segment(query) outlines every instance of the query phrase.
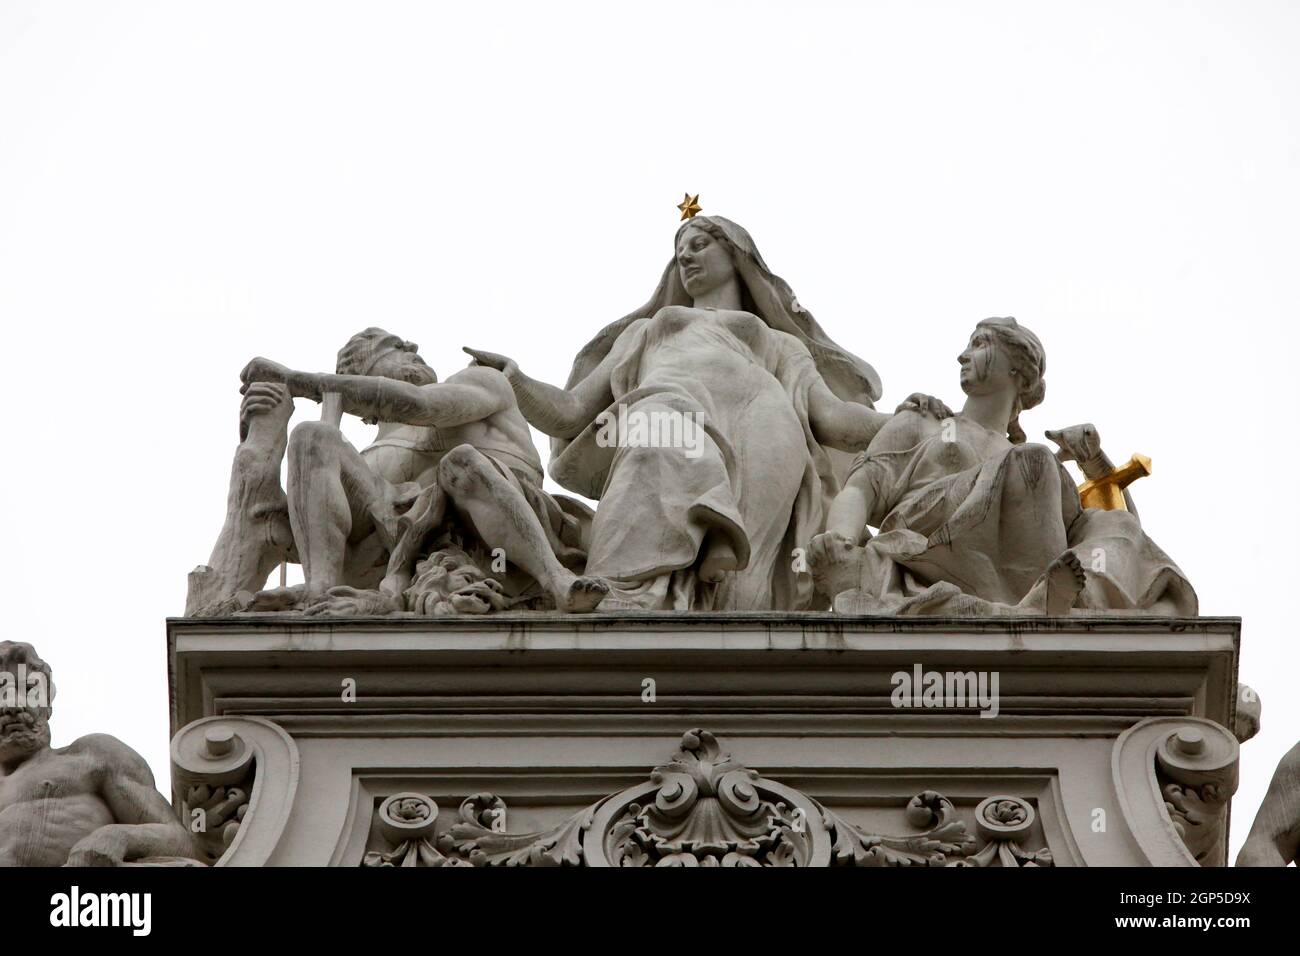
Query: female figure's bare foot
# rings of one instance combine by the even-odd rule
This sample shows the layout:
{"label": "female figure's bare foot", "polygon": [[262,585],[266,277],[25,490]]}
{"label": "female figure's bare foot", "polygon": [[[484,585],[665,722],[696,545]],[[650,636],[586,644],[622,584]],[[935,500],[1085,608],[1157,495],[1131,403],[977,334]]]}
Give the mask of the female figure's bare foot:
{"label": "female figure's bare foot", "polygon": [[1045,613],[1050,616],[1065,616],[1074,605],[1086,582],[1086,577],[1079,559],[1073,552],[1067,551],[1050,564],[1045,574],[1046,582],[1046,606]]}
{"label": "female figure's bare foot", "polygon": [[555,595],[558,610],[564,613],[586,613],[595,610],[610,590],[608,583],[597,577],[573,577],[566,588],[558,590]]}
{"label": "female figure's bare foot", "polygon": [[701,562],[699,574],[701,580],[707,583],[717,583],[721,581],[726,572],[739,570],[739,562],[729,539],[721,535],[709,534],[704,544],[704,556]]}

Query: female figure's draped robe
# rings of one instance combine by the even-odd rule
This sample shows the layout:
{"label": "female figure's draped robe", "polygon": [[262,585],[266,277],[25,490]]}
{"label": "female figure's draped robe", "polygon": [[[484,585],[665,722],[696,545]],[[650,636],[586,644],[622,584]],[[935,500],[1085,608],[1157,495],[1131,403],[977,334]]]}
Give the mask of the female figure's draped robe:
{"label": "female figure's draped robe", "polygon": [[[1143,531],[1136,517],[1128,512],[1081,508],[1074,482],[1049,449],[1040,445],[1008,445],[1002,436],[984,436],[982,442],[940,433],[938,424],[918,418],[913,435],[925,436],[909,447],[872,447],[855,463],[853,477],[870,485],[873,507],[867,522],[881,532],[866,544],[860,587],[837,596],[835,609],[850,613],[935,615],[944,614],[985,615],[1009,612],[1038,581],[1048,565],[1068,549],[1077,554],[1087,580],[1074,610],[1196,616],[1197,596],[1178,567]],[[1059,500],[1027,499],[1008,489],[1011,468],[1029,473],[1047,467],[1060,472]],[[1015,521],[1016,535],[1007,535],[1004,514],[1011,509],[1037,509],[1037,521]]]}
{"label": "female figure's draped robe", "polygon": [[[601,500],[590,533],[586,573],[608,579],[613,587],[602,608],[741,609],[806,609],[816,601],[810,576],[795,559],[795,551],[823,528],[826,507],[836,489],[829,458],[814,436],[809,418],[810,389],[822,378],[808,348],[795,336],[773,329],[753,313],[669,306],[625,326],[609,351],[610,387],[615,400],[605,414],[617,417],[622,409],[627,419],[667,412],[701,423],[704,435],[700,448],[603,447],[596,422],[557,452],[550,462],[551,475],[564,486],[584,490]],[[742,567],[714,586],[700,581],[696,570],[706,536],[712,533],[728,540]]]}

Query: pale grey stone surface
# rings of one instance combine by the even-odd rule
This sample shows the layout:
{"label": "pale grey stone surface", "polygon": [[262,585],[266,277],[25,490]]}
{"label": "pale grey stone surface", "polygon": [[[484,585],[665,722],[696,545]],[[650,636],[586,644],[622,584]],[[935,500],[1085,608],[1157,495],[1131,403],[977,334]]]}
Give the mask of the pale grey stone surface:
{"label": "pale grey stone surface", "polygon": [[[591,610],[606,592],[603,584],[576,575],[567,565],[581,567],[588,510],[577,501],[558,499],[541,490],[542,466],[506,379],[496,370],[476,366],[462,370],[441,384],[412,344],[379,328],[359,332],[341,349],[336,374],[301,372],[258,357],[242,372],[241,444],[236,453],[226,524],[208,566],[192,574],[189,614],[292,610],[310,614],[478,613],[544,597],[565,612]],[[256,593],[274,562],[292,557],[303,565],[304,586]],[[377,439],[360,453],[342,436],[336,417],[346,412],[379,423]],[[293,397],[317,400],[328,410],[321,421],[304,423],[285,435]],[[468,550],[500,551],[522,575],[490,579]],[[288,496],[279,489],[280,460],[288,453]]]}
{"label": "pale grey stone surface", "polygon": [[[962,410],[917,392],[890,414],[875,410],[881,384],[873,368],[833,343],[735,222],[700,216],[678,229],[673,255],[648,303],[601,330],[578,354],[564,389],[531,379],[510,356],[469,347],[472,365],[440,383],[409,341],[372,327],[344,345],[334,374],[301,372],[259,357],[244,368],[241,428],[223,530],[208,566],[193,573],[186,621],[172,622],[173,760],[178,809],[214,820],[199,855],[222,865],[1008,865],[1223,865],[1229,806],[1237,782],[1238,745],[1258,727],[1258,706],[1236,692],[1237,621],[1197,618],[1196,593],[1145,531],[1124,480],[1150,468],[1140,455],[1121,473],[1090,422],[1046,432],[1058,450],[1026,441],[1018,416],[1045,398],[1044,345],[1013,318],[981,321],[961,357]],[[923,665],[999,681],[991,711],[898,704],[890,685]],[[1253,859],[1290,827],[1291,791],[1282,786],[1252,837]],[[529,439],[529,423],[552,437],[549,472],[563,487],[599,501],[597,510],[542,490],[542,463]],[[380,424],[375,443],[357,452],[337,428],[343,413]],[[281,561],[302,563],[302,587],[260,589]],[[322,418],[286,432],[294,397],[320,402]],[[1084,472],[1086,508],[1064,462]]]}
{"label": "pale grey stone surface", "polygon": [[11,688],[17,674],[32,679],[17,689],[23,696],[18,706],[0,708],[0,866],[114,866],[128,863],[197,864],[198,849],[163,797],[157,792],[149,767],[137,753],[114,737],[102,734],[87,735],[62,748],[52,749],[49,724],[54,688],[51,671],[29,643],[0,641],[0,670]]}
{"label": "pale grey stone surface", "polygon": [[[879,379],[869,365],[832,343],[785,282],[769,270],[748,232],[728,219],[700,216],[679,228],[674,254],[648,303],[603,329],[579,354],[563,390],[529,378],[510,357],[469,349],[478,361],[505,372],[530,423],[555,439],[549,472],[561,485],[600,502],[592,528],[587,573],[611,582],[605,609],[802,609],[824,604],[794,556],[822,527],[836,481],[829,449],[862,449],[890,417],[870,407],[880,393]],[[702,421],[700,453],[602,442],[600,424],[604,415]]]}
{"label": "pale grey stone surface", "polygon": [[1020,412],[1043,401],[1047,358],[1039,338],[1011,318],[980,321],[961,357],[961,386],[968,398],[960,413],[940,423],[908,410],[894,416],[861,455],[828,513],[827,530],[813,539],[808,556],[821,590],[845,613],[883,614],[1054,615],[1107,612],[1195,616],[1196,594],[1173,561],[1151,540],[1132,511],[1082,508],[1076,487],[1059,460],[1078,457],[1094,472],[1106,463],[1095,428],[1089,425],[1048,433],[1064,444],[1060,453],[1027,441],[1017,422]]}
{"label": "pale grey stone surface", "polygon": [[[412,344],[375,327],[358,334],[341,350],[336,375],[305,373],[259,357],[242,371],[245,394],[225,526],[208,564],[192,573],[188,615],[281,611],[330,615],[454,614],[523,609],[592,610],[819,610],[877,614],[1063,614],[1109,612],[1194,616],[1197,597],[1180,570],[1143,530],[1129,492],[1103,482],[1116,472],[1091,423],[1048,432],[1060,451],[1025,442],[1018,414],[1043,400],[1047,357],[1036,335],[1009,318],[981,321],[961,359],[965,406],[955,416],[940,400],[916,392],[891,415],[874,409],[881,381],[872,367],[834,343],[760,255],[751,235],[729,219],[699,216],[678,228],[673,255],[648,303],[602,329],[579,353],[564,389],[535,381],[507,355],[466,347],[475,364],[439,384]],[[553,437],[550,473],[562,486],[600,502],[595,514],[573,499],[545,494],[527,423]],[[377,441],[358,453],[336,427],[344,412],[380,424]],[[285,560],[301,563],[306,581],[302,589],[260,591],[271,568]],[[285,433],[294,397],[321,401],[323,418]],[[1087,509],[1061,463],[1071,459],[1102,489]],[[290,492],[281,491],[277,473],[287,454]],[[838,466],[858,452],[851,470]]]}
{"label": "pale grey stone surface", "polygon": [[1300,742],[1280,760],[1250,831],[1237,858],[1237,866],[1286,866],[1290,864],[1300,865]]}
{"label": "pale grey stone surface", "polygon": [[[1235,619],[1023,618],[1014,630],[999,621],[856,619],[828,614],[597,614],[577,616],[503,615],[430,619],[299,621],[259,617],[169,622],[177,791],[196,783],[263,787],[258,810],[246,816],[221,865],[348,865],[371,864],[611,865],[628,853],[638,866],[675,855],[668,816],[635,814],[630,807],[679,805],[681,826],[735,843],[728,865],[841,863],[1019,865],[1221,865],[1238,755],[1231,733],[1240,622]],[[979,706],[898,706],[896,676],[919,663],[927,670],[999,674],[998,716],[981,718]],[[752,781],[756,797],[698,807],[688,788],[663,788],[680,774],[726,792],[733,769]],[[808,824],[795,838],[773,834],[770,806],[782,801]],[[242,741],[262,756],[254,785],[247,756],[209,753],[212,738]],[[355,681],[355,697],[340,692],[347,677]]]}

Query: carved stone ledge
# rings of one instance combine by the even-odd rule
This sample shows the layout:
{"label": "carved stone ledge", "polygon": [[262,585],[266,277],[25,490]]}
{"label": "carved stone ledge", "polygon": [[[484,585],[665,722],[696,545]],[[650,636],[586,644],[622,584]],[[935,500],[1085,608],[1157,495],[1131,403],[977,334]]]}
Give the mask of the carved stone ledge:
{"label": "carved stone ledge", "polygon": [[[1155,742],[1205,718],[1232,726],[1239,624],[1235,619],[1097,619],[1022,621],[836,619],[827,615],[700,615],[499,616],[287,623],[279,618],[170,622],[173,725],[178,730],[201,718],[255,715],[290,734],[301,749],[303,779],[284,827],[259,854],[270,865],[360,865],[367,852],[391,854],[405,841],[380,834],[378,809],[392,794],[417,792],[438,804],[431,848],[444,857],[495,865],[655,863],[674,855],[662,804],[675,806],[665,787],[681,773],[708,781],[687,822],[734,844],[723,851],[690,848],[696,863],[831,865],[1041,864],[1047,846],[1056,866],[1199,866],[1185,839],[1194,844],[1219,811],[1204,781],[1181,779],[1191,767],[1160,768]],[[207,813],[225,866],[251,860],[249,834],[265,816],[247,777],[216,780],[203,729],[192,728],[199,779],[174,783],[174,796]],[[982,719],[968,708],[899,709],[893,700],[894,675],[918,662],[937,670],[996,672],[1000,678],[997,720]],[[681,731],[697,721],[717,731],[738,759],[724,772],[702,739],[674,755]],[[486,805],[466,819],[456,812],[467,795],[489,792],[510,803],[509,826]],[[994,800],[980,824],[977,806],[991,795],[1022,800],[1033,810],[1033,824],[1020,839],[993,828],[1023,825],[1017,805]],[[266,791],[291,788],[267,775],[270,756],[289,745],[271,743],[252,768]],[[760,812],[750,821],[751,798],[722,781],[735,768],[738,788],[752,788]],[[256,721],[227,725],[250,745]],[[656,680],[657,707],[644,701],[645,677]],[[946,814],[927,791],[941,792],[955,807]]]}

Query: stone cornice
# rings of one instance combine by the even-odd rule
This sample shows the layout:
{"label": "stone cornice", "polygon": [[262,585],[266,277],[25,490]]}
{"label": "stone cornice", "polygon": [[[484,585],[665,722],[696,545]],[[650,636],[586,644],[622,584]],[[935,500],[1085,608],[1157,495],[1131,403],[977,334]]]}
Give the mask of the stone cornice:
{"label": "stone cornice", "polygon": [[[172,619],[168,623],[173,732],[196,718],[220,712],[390,714],[433,712],[449,714],[609,712],[648,716],[638,697],[643,676],[656,678],[660,712],[673,707],[699,713],[756,709],[809,716],[882,713],[901,719],[936,715],[895,710],[890,704],[891,674],[919,663],[928,668],[998,671],[1003,714],[1190,715],[1230,723],[1235,705],[1235,669],[1241,622],[1236,618],[1159,619],[1139,618],[1019,619],[1013,621],[917,619],[850,619],[822,614],[734,614],[700,615],[643,614],[572,616],[508,615],[463,619],[305,621],[299,618]],[[339,700],[340,677],[365,675],[363,699],[346,705]]]}

